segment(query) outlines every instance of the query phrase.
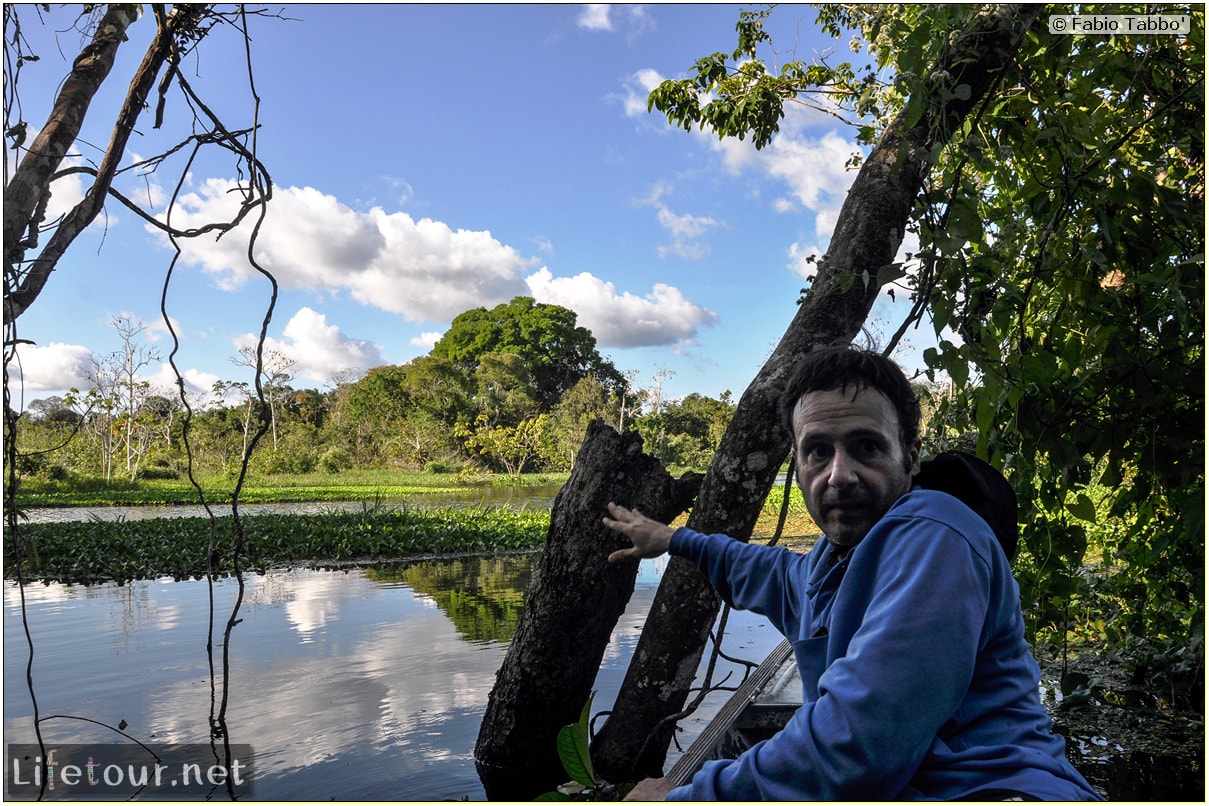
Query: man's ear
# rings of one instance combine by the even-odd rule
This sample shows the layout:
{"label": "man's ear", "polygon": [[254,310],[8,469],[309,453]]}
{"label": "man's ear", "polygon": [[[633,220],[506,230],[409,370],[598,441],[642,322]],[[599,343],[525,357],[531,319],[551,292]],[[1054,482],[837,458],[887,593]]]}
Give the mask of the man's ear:
{"label": "man's ear", "polygon": [[920,471],[920,459],[922,447],[922,439],[916,438],[910,450],[909,454],[910,464],[909,475],[913,477],[917,475]]}

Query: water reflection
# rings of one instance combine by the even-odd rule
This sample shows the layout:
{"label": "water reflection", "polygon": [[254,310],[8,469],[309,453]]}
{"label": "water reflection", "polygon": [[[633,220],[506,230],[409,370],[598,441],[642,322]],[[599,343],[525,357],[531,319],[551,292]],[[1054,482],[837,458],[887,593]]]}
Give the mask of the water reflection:
{"label": "water reflection", "polygon": [[399,584],[407,586],[418,596],[430,599],[450,620],[461,637],[468,641],[508,643],[514,633],[531,577],[531,562],[515,563],[514,558],[498,557],[412,563],[385,564],[365,569],[366,576],[381,584]]}
{"label": "water reflection", "polygon": [[[255,800],[396,799],[413,800],[484,799],[471,756],[487,697],[515,626],[535,555],[400,564],[363,569],[319,570],[295,569],[245,576],[245,595],[228,649],[231,667],[227,722],[231,742],[252,744],[256,753]],[[206,581],[157,580],[87,586],[29,584],[25,589],[27,619],[34,641],[33,675],[41,714],[83,717],[114,726],[125,720],[127,733],[146,743],[205,743],[209,740],[210,680],[206,651],[210,589]],[[26,648],[16,585],[5,583],[4,732],[6,743],[34,742],[30,696],[25,685]],[[620,684],[663,567],[650,560],[643,565],[632,603],[616,628],[596,682],[598,709],[609,707]],[[116,735],[102,727],[75,719],[53,718],[42,723],[46,742],[112,742]],[[758,659],[776,642],[770,628],[737,626],[732,615],[733,653]],[[218,636],[236,595],[237,585],[230,579],[213,583]]]}

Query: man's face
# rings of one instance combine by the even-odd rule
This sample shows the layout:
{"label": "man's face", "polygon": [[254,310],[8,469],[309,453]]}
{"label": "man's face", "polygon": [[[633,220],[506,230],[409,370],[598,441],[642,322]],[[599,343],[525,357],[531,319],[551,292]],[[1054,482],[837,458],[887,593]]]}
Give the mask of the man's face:
{"label": "man's face", "polygon": [[897,499],[910,490],[912,477],[918,472],[920,444],[918,439],[906,457],[901,440],[897,413],[888,398],[877,390],[866,388],[854,396],[850,389],[809,392],[798,401],[793,417],[798,482],[803,492],[809,513],[835,547],[848,550],[859,542]]}

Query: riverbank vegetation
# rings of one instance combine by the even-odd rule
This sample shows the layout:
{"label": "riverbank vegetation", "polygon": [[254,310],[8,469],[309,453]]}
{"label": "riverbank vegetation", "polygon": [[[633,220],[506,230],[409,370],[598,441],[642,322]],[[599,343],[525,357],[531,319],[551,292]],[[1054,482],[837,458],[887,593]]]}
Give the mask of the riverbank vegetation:
{"label": "riverbank vegetation", "polygon": [[484,554],[539,549],[549,523],[549,511],[486,507],[428,510],[367,505],[362,511],[333,511],[316,515],[253,515],[241,517],[242,539],[237,541],[234,517],[193,517],[109,522],[97,520],[24,525],[21,530],[20,564],[9,547],[7,575],[50,581],[85,583],[108,581],[123,582],[151,577],[200,578],[211,572],[227,573],[235,567],[230,556],[232,546],[240,545],[238,568],[248,571],[263,571],[273,566],[351,562],[367,563],[435,555]]}
{"label": "riverbank vegetation", "polygon": [[[240,501],[363,501],[362,508],[349,511],[334,508],[314,514],[260,514],[240,516],[243,533],[238,567],[247,571],[261,571],[276,565],[341,563],[371,564],[403,559],[464,554],[496,554],[519,550],[538,550],[543,546],[550,519],[550,509],[484,505],[436,508],[382,503],[403,488],[418,501],[425,494],[451,489],[422,484],[427,479],[417,475],[406,488],[383,485],[368,487],[290,485],[254,487]],[[10,578],[74,583],[119,582],[152,577],[199,578],[218,569],[231,570],[230,547],[236,545],[235,524],[229,507],[214,506],[214,517],[177,517],[111,521],[98,519],[21,525],[20,544],[8,543],[6,575]],[[799,494],[792,494],[781,531],[783,545],[806,549],[819,536]],[[129,491],[131,504],[191,503],[184,488],[158,483]],[[773,490],[754,531],[753,539],[765,542],[778,533],[783,489]],[[62,505],[96,507],[95,492],[58,493]],[[559,481],[558,476],[541,475],[526,479],[527,483],[546,487]]]}
{"label": "riverbank vegetation", "polygon": [[[480,473],[440,474],[359,469],[333,476],[319,473],[258,475],[249,478],[240,490],[240,503],[274,503],[340,501],[374,501],[502,486],[547,486],[564,483],[567,473],[532,474],[510,477]],[[87,507],[175,505],[196,504],[200,502],[197,488],[187,479],[110,479],[95,478],[51,479],[32,477],[22,483],[14,500],[18,507]],[[208,503],[229,504],[233,499],[236,479],[223,475],[197,479]]]}

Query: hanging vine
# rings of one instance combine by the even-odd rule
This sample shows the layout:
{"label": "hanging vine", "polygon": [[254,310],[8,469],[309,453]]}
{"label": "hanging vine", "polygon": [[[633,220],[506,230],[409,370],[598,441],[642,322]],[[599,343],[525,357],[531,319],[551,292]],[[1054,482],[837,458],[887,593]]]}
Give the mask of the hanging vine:
{"label": "hanging vine", "polygon": [[[51,118],[29,145],[19,90],[21,68],[39,59],[28,47],[16,6],[4,7],[5,49],[4,133],[21,159],[11,177],[5,150],[4,412],[6,553],[14,573],[27,649],[26,683],[33,709],[33,729],[42,757],[46,757],[42,728],[49,719],[73,719],[94,723],[146,747],[126,731],[126,724],[109,725],[82,716],[40,713],[34,676],[36,649],[26,611],[23,557],[38,547],[22,535],[16,499],[23,456],[18,450],[19,409],[9,365],[19,366],[21,345],[32,343],[19,337],[18,319],[35,300],[74,239],[102,212],[105,199],[112,198],[164,233],[174,250],[165,274],[159,307],[173,344],[169,360],[184,411],[183,434],[189,478],[210,520],[210,538],[207,550],[209,613],[206,643],[211,695],[209,739],[219,761],[229,767],[232,758],[227,719],[233,629],[239,624],[244,592],[241,562],[246,538],[238,501],[253,450],[269,427],[265,394],[264,344],[277,300],[277,282],[255,259],[256,243],[272,193],[272,182],[256,151],[260,99],[255,88],[248,23],[249,16],[272,16],[238,6],[223,10],[211,5],[150,6],[157,30],[133,79],[107,147],[96,168],[61,164],[79,134],[88,103],[108,74],[127,28],[137,20],[137,7],[114,4],[103,9],[89,6],[81,20],[93,26],[93,37],[73,63],[72,72],[61,89]],[[234,529],[229,545],[220,544],[216,513],[194,475],[189,436],[194,413],[176,357],[181,345],[168,311],[167,297],[181,253],[180,241],[212,232],[220,238],[250,219],[247,262],[269,282],[270,292],[255,352],[257,427],[242,456],[230,507]],[[234,29],[242,39],[252,105],[249,126],[233,129],[224,123],[179,70],[180,61],[220,25]],[[241,201],[231,219],[183,229],[172,225],[179,195],[202,150],[230,155]],[[192,114],[191,134],[163,153],[120,169],[129,136],[145,108],[157,75],[154,127],[162,125],[173,85]],[[187,154],[162,220],[113,188],[114,178],[125,172],[154,173],[176,155]],[[58,221],[44,222],[54,182],[72,174],[86,174],[94,180],[83,200]],[[215,599],[215,583],[228,574],[238,586],[230,610],[222,619],[221,653],[216,656],[215,634],[220,615]],[[228,794],[234,796],[232,777],[227,775]],[[47,232],[50,238],[39,252],[39,243]]]}

